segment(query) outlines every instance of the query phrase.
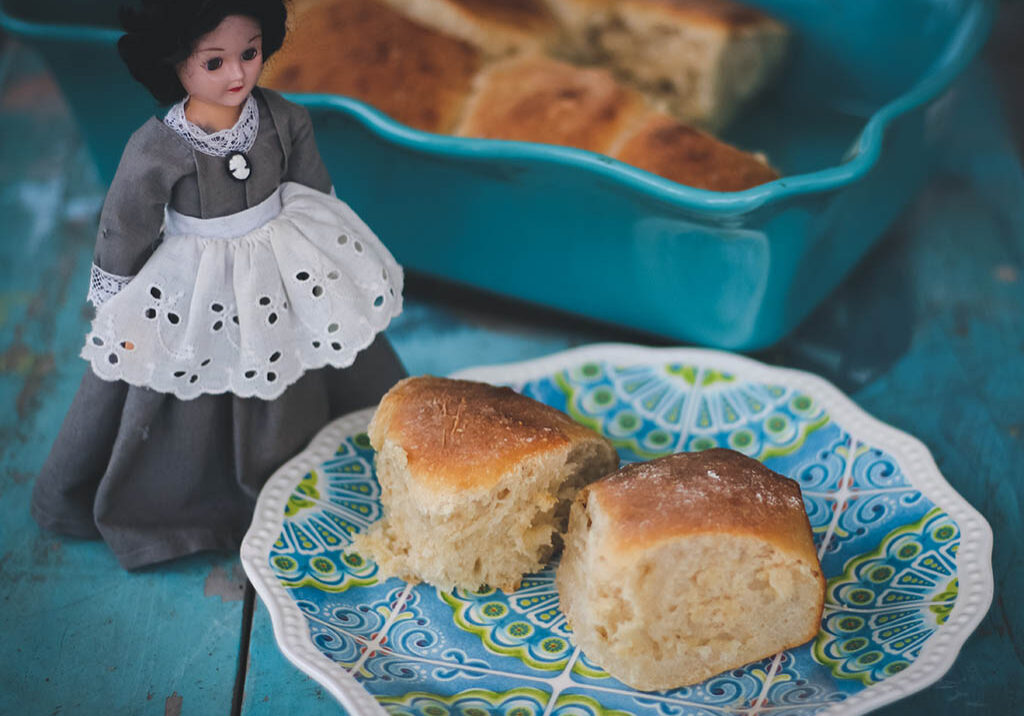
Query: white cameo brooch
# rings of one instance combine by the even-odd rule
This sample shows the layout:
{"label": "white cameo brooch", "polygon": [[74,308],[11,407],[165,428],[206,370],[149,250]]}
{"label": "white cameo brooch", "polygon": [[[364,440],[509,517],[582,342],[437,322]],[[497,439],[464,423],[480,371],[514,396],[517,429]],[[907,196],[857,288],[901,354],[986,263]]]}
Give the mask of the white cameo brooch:
{"label": "white cameo brooch", "polygon": [[236,152],[228,156],[226,164],[228,173],[235,179],[239,181],[244,181],[248,179],[252,170],[251,164],[245,154],[241,152]]}

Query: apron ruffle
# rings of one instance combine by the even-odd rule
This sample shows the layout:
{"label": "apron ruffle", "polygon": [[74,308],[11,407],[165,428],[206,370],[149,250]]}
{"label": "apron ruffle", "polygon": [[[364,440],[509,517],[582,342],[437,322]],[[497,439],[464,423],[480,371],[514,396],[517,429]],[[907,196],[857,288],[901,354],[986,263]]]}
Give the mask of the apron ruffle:
{"label": "apron ruffle", "polygon": [[276,398],[308,370],[328,366],[347,368],[402,309],[403,270],[368,226],[345,203],[332,196],[295,183],[285,183],[270,203],[280,202],[280,213],[247,232],[230,238],[213,238],[234,222],[223,219],[168,221],[164,239],[141,271],[123,290],[100,306],[81,354],[101,379],[120,380],[188,400],[199,395],[230,392],[241,397]]}

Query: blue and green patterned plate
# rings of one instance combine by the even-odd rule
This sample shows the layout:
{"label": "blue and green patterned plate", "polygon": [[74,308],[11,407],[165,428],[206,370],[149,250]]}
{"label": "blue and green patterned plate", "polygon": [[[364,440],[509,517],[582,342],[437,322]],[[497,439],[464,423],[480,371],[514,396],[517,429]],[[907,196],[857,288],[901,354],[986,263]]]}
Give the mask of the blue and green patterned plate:
{"label": "blue and green patterned plate", "polygon": [[428,586],[378,579],[376,565],[344,550],[351,536],[381,516],[379,492],[365,430],[372,410],[343,417],[324,428],[308,449],[279,470],[264,487],[241,553],[245,570],[269,610],[280,649],[299,668],[323,684],[352,714],[560,716],[671,716],[860,714],[926,687],[949,669],[964,641],[986,613],[993,594],[990,526],[943,478],[919,441],[868,416],[830,384],[810,374],[767,366],[735,355],[696,349],[650,349],[621,345],[595,345],[524,363],[467,370],[457,376],[503,384],[557,408],[610,437],[627,463],[676,452],[728,445],[799,481],[828,584],[821,629],[814,641],[687,688],[641,694],[613,679],[574,646],[553,585],[554,565],[525,579],[519,592],[441,593]]}

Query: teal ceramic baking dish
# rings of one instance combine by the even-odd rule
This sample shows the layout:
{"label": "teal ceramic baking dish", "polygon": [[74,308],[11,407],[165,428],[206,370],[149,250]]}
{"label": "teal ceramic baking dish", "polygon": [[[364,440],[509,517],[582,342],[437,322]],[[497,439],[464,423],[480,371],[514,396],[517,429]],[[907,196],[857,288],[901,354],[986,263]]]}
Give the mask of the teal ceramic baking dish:
{"label": "teal ceramic baking dish", "polygon": [[[994,0],[750,0],[791,26],[796,37],[780,84],[748,110],[723,137],[746,149],[764,151],[785,177],[743,192],[718,193],[682,186],[599,155],[563,147],[432,135],[403,126],[357,100],[331,95],[291,95],[312,111],[319,144],[338,192],[372,225],[406,269],[686,342],[739,350],[765,348],[785,336],[835,287],[895,219],[921,185],[926,169],[928,127],[942,108],[935,101],[982,47],[994,16]],[[109,181],[128,135],[157,109],[146,92],[132,81],[116,55],[116,6],[113,0],[0,0],[0,23],[42,52],[64,91],[104,179]]]}

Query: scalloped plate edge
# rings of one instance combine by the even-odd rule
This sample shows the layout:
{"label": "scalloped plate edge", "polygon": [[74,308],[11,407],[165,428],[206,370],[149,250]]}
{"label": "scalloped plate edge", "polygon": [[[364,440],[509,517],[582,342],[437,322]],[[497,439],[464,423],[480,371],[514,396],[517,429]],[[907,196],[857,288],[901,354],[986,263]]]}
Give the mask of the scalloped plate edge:
{"label": "scalloped plate edge", "polygon": [[[858,693],[822,712],[822,716],[862,714],[907,696],[934,683],[951,668],[963,644],[987,613],[995,591],[991,562],[993,535],[989,523],[941,475],[928,448],[918,439],[869,415],[833,384],[816,375],[802,371],[771,366],[743,356],[716,350],[693,348],[654,348],[625,344],[607,343],[588,345],[525,361],[466,368],[452,373],[453,377],[497,383],[525,382],[589,361],[620,362],[680,362],[742,374],[745,379],[778,381],[816,397],[854,439],[870,441],[899,459],[911,484],[957,521],[962,536],[957,558],[960,590],[957,602],[945,624],[926,643],[918,659],[905,670]],[[240,553],[243,568],[270,614],[274,635],[283,654],[295,666],[325,687],[352,714],[387,714],[381,705],[351,675],[312,646],[303,614],[289,594],[281,586],[267,563],[267,556],[283,525],[285,503],[303,476],[332,455],[343,438],[365,429],[375,408],[369,407],[336,419],[320,431],[308,447],[273,474],[259,495],[252,523],[243,540]]]}
{"label": "scalloped plate edge", "polygon": [[344,416],[333,421],[320,431],[308,447],[274,473],[259,494],[252,523],[242,542],[240,556],[243,568],[270,614],[274,634],[280,650],[292,664],[322,685],[352,714],[386,715],[384,708],[345,670],[314,647],[309,637],[308,626],[302,611],[274,575],[268,563],[270,549],[283,527],[285,506],[293,490],[307,473],[332,456],[345,437],[365,430],[375,408],[370,407]]}

